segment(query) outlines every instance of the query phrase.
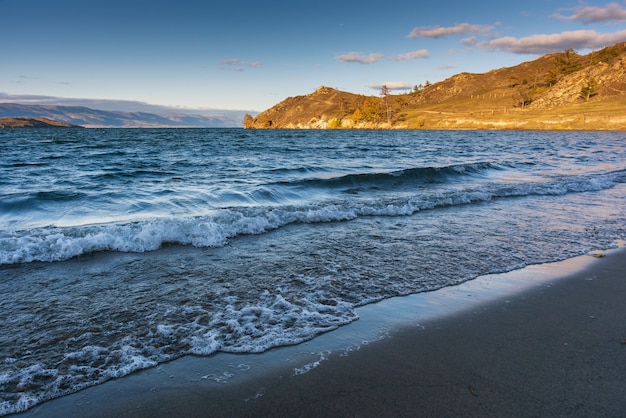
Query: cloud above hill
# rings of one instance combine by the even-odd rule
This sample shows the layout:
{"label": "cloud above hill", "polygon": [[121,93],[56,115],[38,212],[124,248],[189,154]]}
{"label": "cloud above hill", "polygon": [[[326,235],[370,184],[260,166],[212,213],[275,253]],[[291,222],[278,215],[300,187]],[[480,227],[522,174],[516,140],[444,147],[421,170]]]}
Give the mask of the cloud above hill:
{"label": "cloud above hill", "polygon": [[364,64],[368,64],[375,63],[384,58],[384,54],[376,53],[364,54],[360,52],[349,52],[335,56],[335,59],[345,62]]}
{"label": "cloud above hill", "polygon": [[258,68],[262,67],[262,63],[257,61],[253,62],[249,62],[243,61],[239,59],[234,58],[232,59],[228,59],[221,62],[222,69],[240,72],[244,71],[247,68]]}
{"label": "cloud above hill", "polygon": [[[582,7],[575,9],[563,9],[552,16],[558,19],[568,21],[581,21],[584,23],[593,23],[613,21],[622,21],[626,20],[626,8],[618,3],[610,3],[603,7],[592,6],[586,7]],[[574,12],[568,15],[561,13],[570,11]]]}
{"label": "cloud above hill", "polygon": [[620,42],[626,41],[626,30],[624,30],[610,34],[599,33],[594,30],[577,30],[554,34],[539,34],[521,38],[509,37],[504,37],[478,43],[477,46],[483,49],[490,50],[500,50],[520,54],[540,54],[560,51],[568,49],[595,49],[600,48]]}
{"label": "cloud above hill", "polygon": [[[376,53],[364,54],[360,52],[349,52],[344,54],[336,55],[335,59],[339,61],[351,63],[368,64],[373,64],[386,58],[385,54]],[[424,58],[429,58],[429,52],[425,49],[420,50],[413,51],[403,54],[399,54],[389,58],[394,61],[403,61]]]}
{"label": "cloud above hill", "polygon": [[387,88],[387,90],[392,91],[402,90],[403,91],[412,89],[415,85],[413,83],[398,81],[389,81],[389,82],[374,84],[369,85],[368,87],[375,90],[382,90],[383,86]]}
{"label": "cloud above hill", "polygon": [[424,49],[414,51],[403,54],[400,54],[393,57],[391,59],[395,61],[400,61],[416,59],[423,58],[428,58],[429,54],[428,50]]}
{"label": "cloud above hill", "polygon": [[359,64],[372,64],[379,61],[385,57],[385,55],[376,53],[368,54],[364,54],[361,52],[350,52],[334,56],[336,60],[346,62],[355,62]]}
{"label": "cloud above hill", "polygon": [[[571,49],[597,49],[620,42],[626,41],[626,30],[622,30],[612,33],[602,33],[595,30],[574,30],[551,34],[534,34],[522,37],[506,36],[498,36],[494,30],[502,24],[498,22],[490,25],[466,23],[462,23],[451,26],[425,26],[415,27],[406,37],[411,38],[424,38],[437,39],[452,36],[465,35],[461,42],[466,47],[495,51],[503,51],[518,54],[542,54]],[[626,5],[614,2],[601,6],[580,6],[575,8],[561,9],[550,16],[555,19],[568,22],[581,22],[585,24],[626,21]]]}
{"label": "cloud above hill", "polygon": [[447,27],[436,26],[432,27],[417,27],[412,30],[407,37],[410,38],[432,38],[434,39],[454,35],[487,35],[491,34],[496,25],[487,25],[463,23],[453,26]]}

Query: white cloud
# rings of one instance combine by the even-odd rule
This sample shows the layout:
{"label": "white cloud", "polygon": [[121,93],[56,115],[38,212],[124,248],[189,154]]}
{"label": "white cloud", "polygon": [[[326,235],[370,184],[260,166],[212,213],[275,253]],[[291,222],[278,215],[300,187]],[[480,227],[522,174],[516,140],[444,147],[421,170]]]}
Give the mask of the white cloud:
{"label": "white cloud", "polygon": [[408,82],[394,81],[387,82],[378,84],[373,84],[368,86],[369,88],[377,90],[381,90],[383,86],[386,86],[388,90],[392,91],[397,90],[409,90],[413,88],[414,84]]}
{"label": "white cloud", "polygon": [[243,61],[239,59],[234,58],[232,59],[228,59],[221,62],[223,69],[240,72],[244,71],[246,67],[249,68],[258,68],[262,67],[262,62],[249,62]]}
{"label": "white cloud", "polygon": [[619,42],[626,41],[626,30],[610,34],[599,33],[594,30],[578,30],[576,31],[569,31],[557,34],[538,34],[522,38],[504,37],[479,43],[478,46],[484,49],[491,50],[502,50],[514,53],[525,54],[541,54],[566,50],[570,48],[577,49],[593,49],[605,47]]}
{"label": "white cloud", "polygon": [[362,53],[358,52],[347,52],[349,53],[342,54],[335,56],[335,59],[345,62],[351,62],[363,64],[368,64],[375,63],[380,60],[384,58],[384,54],[373,53],[366,55]]}
{"label": "white cloud", "polygon": [[493,25],[482,25],[465,23],[461,23],[454,26],[448,27],[434,26],[436,27],[416,27],[409,33],[408,38],[418,38],[422,37],[429,38],[438,38],[446,36],[455,35],[477,34],[484,35],[489,35],[492,31],[494,27]]}
{"label": "white cloud", "polygon": [[569,15],[565,15],[560,13],[556,13],[552,16],[558,19],[570,21],[575,21],[579,20],[585,23],[593,23],[611,21],[619,21],[626,20],[626,8],[617,3],[610,3],[602,7],[593,6],[574,9],[562,9],[565,10],[573,10],[573,13]]}
{"label": "white cloud", "polygon": [[470,36],[472,37],[465,38],[461,40],[461,43],[467,46],[475,46],[478,42],[478,40],[476,36]]}
{"label": "white cloud", "polygon": [[426,49],[422,49],[420,50],[414,51],[403,54],[395,55],[397,56],[392,57],[392,60],[397,61],[409,60],[421,58],[427,58],[429,57],[429,53]]}

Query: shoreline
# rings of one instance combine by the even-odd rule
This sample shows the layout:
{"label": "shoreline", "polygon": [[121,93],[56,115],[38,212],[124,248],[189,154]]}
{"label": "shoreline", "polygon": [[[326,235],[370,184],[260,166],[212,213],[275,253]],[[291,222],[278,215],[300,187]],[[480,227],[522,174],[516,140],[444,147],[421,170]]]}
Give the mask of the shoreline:
{"label": "shoreline", "polygon": [[527,267],[507,273],[486,276],[436,291],[389,299],[356,309],[362,319],[296,346],[274,348],[263,354],[219,354],[208,357],[186,357],[38,405],[18,416],[79,416],[88,417],[133,416],[412,416],[566,416],[615,415],[626,408],[622,389],[625,383],[626,335],[626,304],[620,302],[626,292],[626,248],[601,252],[607,256],[599,259],[586,255],[559,262]]}

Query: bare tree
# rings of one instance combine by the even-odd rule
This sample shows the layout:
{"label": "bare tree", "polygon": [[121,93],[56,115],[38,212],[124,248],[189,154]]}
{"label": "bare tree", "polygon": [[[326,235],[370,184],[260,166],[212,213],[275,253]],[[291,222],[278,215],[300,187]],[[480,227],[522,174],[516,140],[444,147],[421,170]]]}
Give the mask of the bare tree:
{"label": "bare tree", "polygon": [[587,102],[593,96],[597,94],[597,91],[598,87],[597,83],[594,78],[590,78],[586,80],[586,83],[581,90],[580,95],[581,99],[582,98]]}
{"label": "bare tree", "polygon": [[389,90],[388,86],[386,85],[382,85],[380,94],[383,99],[383,102],[386,109],[387,122],[390,123],[390,110],[388,102]]}

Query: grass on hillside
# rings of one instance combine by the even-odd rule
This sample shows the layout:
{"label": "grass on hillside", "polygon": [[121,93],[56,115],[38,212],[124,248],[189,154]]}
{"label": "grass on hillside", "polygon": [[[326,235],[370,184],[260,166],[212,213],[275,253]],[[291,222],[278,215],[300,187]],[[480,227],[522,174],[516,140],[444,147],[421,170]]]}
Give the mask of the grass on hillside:
{"label": "grass on hillside", "polygon": [[405,111],[398,118],[399,124],[408,129],[448,129],[452,128],[465,129],[573,129],[596,130],[626,129],[626,98],[622,97],[597,101],[581,102],[570,106],[550,109],[526,109],[510,106],[510,97],[507,102],[508,106],[502,101],[496,99],[489,102],[475,103],[472,109],[471,103],[465,100],[456,101],[454,107],[449,107],[444,104],[424,107]]}

